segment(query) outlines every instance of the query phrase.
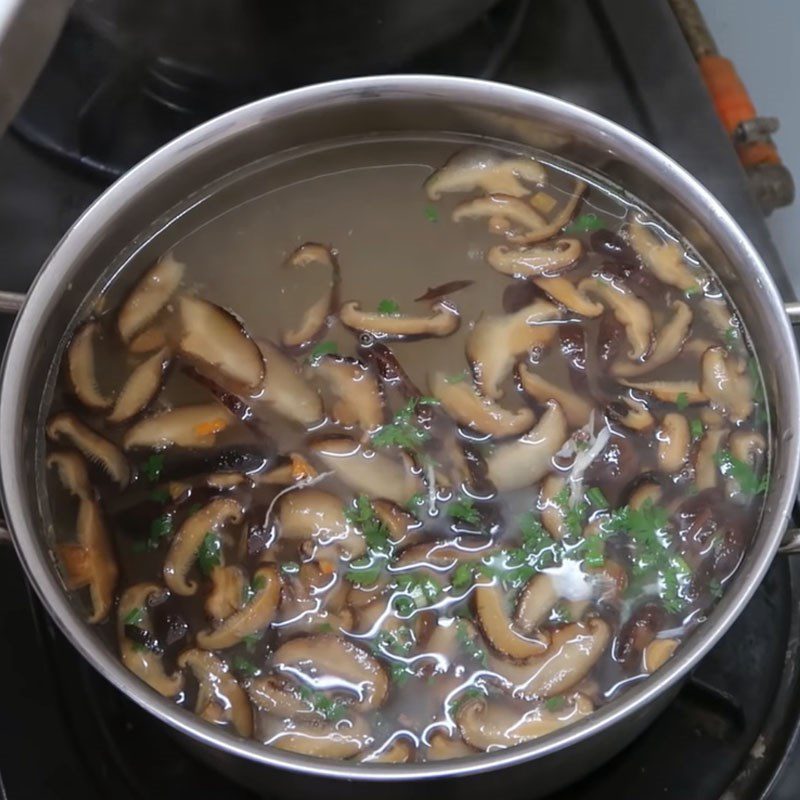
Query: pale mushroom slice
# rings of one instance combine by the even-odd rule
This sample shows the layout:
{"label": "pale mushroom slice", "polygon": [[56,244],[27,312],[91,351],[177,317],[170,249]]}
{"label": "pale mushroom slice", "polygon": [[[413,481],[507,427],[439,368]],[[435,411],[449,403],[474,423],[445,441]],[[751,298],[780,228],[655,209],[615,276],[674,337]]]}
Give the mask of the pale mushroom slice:
{"label": "pale mushroom slice", "polygon": [[594,705],[586,695],[578,694],[566,702],[560,710],[549,710],[545,704],[539,704],[524,712],[497,699],[491,701],[481,698],[470,698],[458,707],[455,718],[459,731],[465,742],[482,751],[511,747],[547,735],[586,718],[594,712]]}
{"label": "pale mushroom slice", "polygon": [[700,442],[695,461],[695,487],[700,491],[716,487],[718,480],[719,470],[717,464],[717,456],[725,439],[729,435],[726,428],[712,428],[705,432]]}
{"label": "pale mushroom slice", "polygon": [[243,518],[242,508],[237,501],[231,498],[217,498],[212,500],[185,520],[174,537],[164,562],[163,573],[166,585],[176,594],[186,596],[195,594],[197,587],[196,581],[187,580],[186,575],[194,562],[206,536],[227,524],[239,524]]}
{"label": "pale mushroom slice", "polygon": [[422,525],[416,517],[397,504],[383,499],[374,499],[372,504],[376,517],[389,533],[389,537],[394,544],[410,543],[411,539],[420,532]]}
{"label": "pale mushroom slice", "polygon": [[651,674],[662,667],[672,656],[675,652],[680,644],[679,640],[671,638],[656,638],[645,647],[642,654],[642,667],[647,674]]}
{"label": "pale mushroom slice", "polygon": [[334,418],[342,425],[356,425],[366,432],[374,431],[384,423],[384,406],[381,386],[372,371],[360,359],[332,355],[328,355],[315,360],[314,370],[326,382],[336,399],[332,410]]}
{"label": "pale mushroom slice", "polygon": [[561,388],[552,383],[525,364],[521,364],[518,369],[520,384],[525,392],[539,403],[546,403],[550,400],[556,401],[561,407],[571,428],[579,428],[585,426],[589,421],[593,408],[591,404],[573,390]]}
{"label": "pale mushroom slice", "polygon": [[146,272],[129,293],[118,312],[117,327],[123,342],[128,343],[139,333],[144,330],[168,303],[178,288],[183,278],[185,266],[168,253]]}
{"label": "pale mushroom slice", "polygon": [[586,188],[586,182],[577,179],[572,193],[560,211],[544,226],[529,233],[511,237],[511,240],[519,243],[530,244],[546,240],[554,236],[562,230],[571,220]]}
{"label": "pale mushroom slice", "polygon": [[76,329],[68,346],[66,355],[67,373],[71,389],[80,402],[89,409],[96,411],[103,411],[111,407],[113,402],[112,398],[102,393],[98,386],[96,374],[95,359],[95,340],[101,331],[100,323],[96,320],[88,320]]}
{"label": "pale mushroom slice", "polygon": [[163,348],[136,367],[124,384],[107,419],[109,423],[118,424],[127,422],[146,410],[158,395],[163,383],[164,375],[170,363],[171,351],[167,348]]}
{"label": "pale mushroom slice", "polygon": [[651,480],[645,480],[637,486],[631,494],[628,500],[628,506],[632,509],[637,510],[642,508],[647,504],[657,505],[661,500],[663,495],[663,489],[659,484]]}
{"label": "pale mushroom slice", "polygon": [[672,412],[665,415],[656,434],[656,439],[658,443],[657,456],[658,467],[663,472],[670,474],[678,472],[688,460],[691,441],[691,436],[688,422],[685,416],[679,413]]}
{"label": "pale mushroom slice", "polygon": [[504,395],[500,385],[512,373],[516,360],[534,348],[547,346],[555,337],[557,326],[553,323],[561,318],[561,312],[552,304],[543,300],[538,300],[512,314],[495,316],[484,316],[476,322],[466,341],[466,355],[471,364],[477,382],[483,394],[491,399],[497,400]]}
{"label": "pale mushroom slice", "polygon": [[306,309],[298,326],[283,333],[281,337],[282,344],[286,347],[301,347],[314,341],[324,329],[333,310],[334,295],[339,279],[339,266],[334,254],[330,249],[320,244],[308,242],[302,245],[289,256],[287,264],[290,268],[301,269],[316,265],[330,272],[330,282],[326,291]]}
{"label": "pale mushroom slice", "polygon": [[275,565],[264,565],[257,569],[251,583],[252,595],[242,607],[216,627],[210,630],[198,632],[196,639],[198,647],[207,650],[219,650],[233,647],[247,637],[261,633],[270,626],[275,617],[280,602],[281,592],[281,578]]}
{"label": "pale mushroom slice", "polygon": [[99,503],[92,498],[81,496],[76,524],[77,544],[58,544],[56,549],[64,565],[66,573],[66,582],[69,589],[75,590],[89,586],[93,612],[87,620],[91,623],[103,622],[109,613],[113,604],[114,594],[119,572],[110,537],[107,530]]}
{"label": "pale mushroom slice", "polygon": [[130,353],[140,355],[148,354],[154,351],[164,348],[168,343],[167,335],[163,327],[157,324],[154,324],[144,330],[133,338],[128,345],[128,349]]}
{"label": "pale mushroom slice", "polygon": [[431,734],[425,754],[426,760],[433,761],[441,761],[467,757],[475,755],[477,751],[465,742],[458,734],[450,736],[443,731]]}
{"label": "pale mushroom slice", "polygon": [[407,736],[397,735],[386,742],[379,748],[363,755],[358,760],[363,763],[396,764],[407,763],[413,760],[416,749],[414,743]]}
{"label": "pale mushroom slice", "polygon": [[653,233],[649,227],[635,221],[628,227],[628,239],[645,266],[662,282],[686,292],[696,292],[702,289],[701,279],[692,272],[686,262],[684,252],[678,243],[674,241],[661,242]]}
{"label": "pale mushroom slice", "polygon": [[638,382],[621,379],[620,383],[627,387],[651,394],[660,400],[671,403],[677,403],[680,399],[689,404],[703,403],[709,399],[696,380],[681,380],[671,381],[659,380],[648,382]]}
{"label": "pale mushroom slice", "polygon": [[366,551],[366,542],[363,536],[347,522],[343,503],[336,495],[314,488],[304,488],[287,494],[281,499],[278,514],[279,537],[286,539],[306,541],[311,539],[319,548],[340,550],[352,559],[362,556]]}
{"label": "pale mushroom slice", "polygon": [[327,469],[333,470],[339,479],[355,491],[377,498],[384,498],[392,501],[404,507],[413,496],[423,490],[423,484],[410,459],[405,453],[400,453],[399,458],[383,453],[367,449],[357,441],[347,437],[337,437],[319,440],[312,443],[310,448],[320,459]]}
{"label": "pale mushroom slice", "polygon": [[301,697],[294,682],[274,675],[267,675],[250,681],[247,687],[247,692],[253,704],[257,709],[282,718],[291,718],[315,713],[313,705],[309,700]]}
{"label": "pale mushroom slice", "polygon": [[606,650],[611,640],[611,630],[608,624],[600,618],[592,618],[585,622],[568,624],[552,632],[550,645],[544,654],[531,658],[519,665],[490,656],[490,669],[504,679],[509,685],[514,695],[526,698],[536,697],[543,698],[565,693],[571,690],[584,679]]}
{"label": "pale mushroom slice", "polygon": [[253,714],[247,694],[230,672],[228,665],[209,652],[197,649],[191,649],[181,653],[177,658],[178,667],[189,668],[199,683],[195,705],[195,713],[210,722],[231,724],[238,735],[248,739],[253,733]]}
{"label": "pale mushroom slice", "polygon": [[430,315],[425,317],[400,314],[386,314],[364,311],[356,301],[349,301],[342,306],[339,313],[340,320],[348,328],[382,337],[446,337],[455,332],[460,324],[460,316],[457,309],[448,302],[441,301],[433,304]]}
{"label": "pale mushroom slice", "polygon": [[543,291],[552,299],[569,310],[582,316],[593,318],[601,315],[604,310],[603,304],[592,300],[577,286],[568,279],[563,277],[542,277],[533,279],[533,283]]}
{"label": "pale mushroom slice", "polygon": [[754,391],[752,382],[748,374],[746,362],[736,356],[729,354],[724,347],[712,347],[707,350],[703,356],[701,364],[702,379],[701,384],[702,391],[716,408],[720,410],[734,423],[742,422],[752,414],[754,404],[753,399]]}
{"label": "pale mushroom slice", "polygon": [[134,625],[146,633],[152,634],[152,625],[149,609],[150,600],[162,599],[165,593],[163,587],[153,583],[141,583],[130,587],[120,597],[117,614],[117,632],[122,662],[129,670],[156,691],[166,697],[174,697],[184,689],[184,677],[181,671],[169,676],[165,671],[162,660],[162,655],[133,641],[125,634],[126,625]]}
{"label": "pale mushroom slice", "polygon": [[198,448],[210,448],[216,443],[217,434],[226,429],[234,420],[233,415],[220,403],[207,403],[179,407],[159,412],[140,420],[129,429],[123,438],[123,446],[126,450],[144,448],[160,450],[170,446]]}
{"label": "pale mushroom slice", "polygon": [[584,278],[577,287],[586,294],[596,296],[611,309],[619,323],[623,325],[630,345],[629,358],[635,361],[643,360],[651,351],[653,335],[653,318],[649,306],[629,289],[617,282],[610,276],[599,275],[589,278]]}
{"label": "pale mushroom slice", "polygon": [[540,627],[547,619],[560,598],[560,594],[552,577],[546,573],[539,573],[531,578],[519,593],[514,614],[514,624],[516,628],[525,634],[529,635]]}
{"label": "pale mushroom slice", "polygon": [[499,445],[486,459],[488,477],[498,491],[511,491],[527,487],[541,480],[552,468],[552,459],[563,445],[568,435],[567,420],[558,403],[549,400],[547,410],[533,429],[528,433],[515,441]]}
{"label": "pale mushroom slice", "polygon": [[544,278],[557,276],[573,267],[581,257],[583,250],[580,240],[567,238],[557,240],[550,244],[544,244],[516,249],[501,245],[492,247],[487,253],[487,261],[496,271],[517,278]]}
{"label": "pale mushroom slice", "polygon": [[[627,396],[623,396],[620,404],[611,404],[606,410],[607,417],[612,420],[634,431],[640,432],[652,428],[655,424],[655,419],[643,402]],[[621,405],[621,411],[616,407]]]}
{"label": "pale mushroom slice", "polygon": [[184,295],[179,298],[178,307],[182,331],[178,347],[181,355],[199,366],[210,370],[221,384],[234,390],[255,393],[264,378],[265,366],[261,351],[237,318],[219,306],[199,298]]}
{"label": "pale mushroom slice", "polygon": [[517,197],[500,193],[493,193],[462,202],[453,210],[451,218],[457,223],[467,219],[487,219],[491,222],[493,218],[501,218],[505,221],[514,223],[523,229],[536,230],[544,227],[547,223],[544,217],[528,203]]}
{"label": "pale mushroom slice", "polygon": [[210,577],[212,584],[212,588],[205,601],[204,606],[207,615],[213,620],[223,620],[228,618],[240,608],[243,603],[248,585],[246,577],[242,569],[237,566],[225,566],[217,565],[211,569]]}
{"label": "pale mushroom slice", "polygon": [[263,391],[257,402],[265,404],[280,415],[303,426],[309,426],[323,418],[322,400],[317,392],[303,378],[295,362],[284,354],[272,343],[262,340],[259,344],[266,364],[266,376],[262,387]]}
{"label": "pale mushroom slice", "polygon": [[68,441],[90,461],[100,465],[109,477],[123,488],[128,485],[130,478],[130,467],[123,453],[115,444],[81,422],[78,417],[70,412],[58,412],[46,423],[46,434],[49,439],[58,442]]}
{"label": "pale mushroom slice", "polygon": [[273,656],[273,667],[277,672],[303,676],[312,684],[318,679],[324,682],[324,687],[357,695],[357,702],[354,707],[364,712],[380,707],[387,698],[389,687],[388,674],[379,660],[369,652],[351,641],[335,634],[319,634],[292,639],[280,646]]}
{"label": "pale mushroom slice", "polygon": [[689,334],[693,317],[692,313],[688,305],[681,301],[675,301],[672,305],[672,316],[657,333],[654,346],[652,352],[644,362],[637,362],[621,360],[613,364],[611,368],[612,374],[618,377],[632,377],[644,374],[673,361],[680,353]]}
{"label": "pale mushroom slice", "polygon": [[291,728],[280,730],[268,739],[265,743],[279,749],[295,753],[319,758],[336,759],[348,759],[357,755],[368,747],[373,741],[369,725],[359,714],[338,722],[312,721],[298,721],[292,724]]}
{"label": "pale mushroom slice", "polygon": [[460,424],[486,434],[501,437],[519,434],[530,429],[536,420],[532,410],[524,407],[514,411],[505,409],[489,398],[481,396],[470,381],[450,382],[444,373],[437,371],[432,374],[429,379],[430,392],[441,404],[446,413]]}
{"label": "pale mushroom slice", "polygon": [[547,181],[546,171],[542,165],[530,157],[510,157],[489,149],[475,147],[471,147],[453,155],[447,163],[428,178],[425,187],[428,197],[433,200],[438,200],[443,193],[464,193],[479,189],[489,193],[497,193],[523,198],[530,190],[526,183],[535,186],[544,186]]}
{"label": "pale mushroom slice", "polygon": [[547,648],[548,642],[545,637],[529,638],[513,629],[511,616],[506,604],[505,594],[501,586],[495,583],[478,583],[473,591],[476,618],[487,640],[496,651],[506,657],[519,660],[542,654]]}
{"label": "pale mushroom slice", "polygon": [[58,451],[48,454],[45,464],[49,468],[56,468],[60,482],[70,493],[80,499],[93,499],[94,493],[88,474],[86,462],[79,453],[72,451]]}
{"label": "pale mushroom slice", "polygon": [[537,504],[542,524],[549,534],[556,540],[562,540],[567,530],[565,526],[566,513],[564,508],[556,499],[567,485],[567,478],[563,475],[552,471],[542,483]]}

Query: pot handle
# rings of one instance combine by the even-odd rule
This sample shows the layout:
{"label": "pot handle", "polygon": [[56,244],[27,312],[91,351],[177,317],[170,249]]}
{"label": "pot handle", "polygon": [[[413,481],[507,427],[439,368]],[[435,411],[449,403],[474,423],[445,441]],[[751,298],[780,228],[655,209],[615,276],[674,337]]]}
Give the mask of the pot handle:
{"label": "pot handle", "polygon": [[800,325],[800,302],[794,301],[784,303],[785,310],[790,322],[794,327]]}
{"label": "pot handle", "polygon": [[25,301],[26,295],[21,293],[0,291],[0,313],[5,314],[17,314],[22,307]]}

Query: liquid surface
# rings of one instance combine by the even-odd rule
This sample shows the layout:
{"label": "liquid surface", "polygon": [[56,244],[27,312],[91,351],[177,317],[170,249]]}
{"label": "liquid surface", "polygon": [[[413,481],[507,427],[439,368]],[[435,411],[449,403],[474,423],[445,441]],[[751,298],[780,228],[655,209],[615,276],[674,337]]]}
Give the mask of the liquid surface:
{"label": "liquid surface", "polygon": [[393,763],[450,759],[513,746],[578,722],[663,666],[721,596],[757,525],[765,486],[767,406],[741,323],[707,270],[686,246],[630,199],[544,154],[512,154],[445,141],[376,140],[307,153],[232,178],[181,214],[120,270],[66,346],[46,418],[48,499],[65,580],[135,675],[212,723],[272,746],[321,757]]}

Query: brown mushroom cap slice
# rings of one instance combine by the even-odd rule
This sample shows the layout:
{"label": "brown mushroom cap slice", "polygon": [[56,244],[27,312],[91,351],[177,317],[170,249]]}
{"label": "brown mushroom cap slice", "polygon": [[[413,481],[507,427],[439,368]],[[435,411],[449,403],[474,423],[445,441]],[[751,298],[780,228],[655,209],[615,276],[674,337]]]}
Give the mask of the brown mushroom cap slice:
{"label": "brown mushroom cap slice", "polygon": [[56,442],[68,441],[82,453],[89,461],[100,465],[109,476],[122,487],[127,486],[130,479],[130,467],[124,455],[114,443],[102,436],[79,420],[77,416],[69,412],[59,412],[49,419],[46,426],[47,437]]}
{"label": "brown mushroom cap slice", "polygon": [[695,463],[695,487],[700,491],[716,487],[718,481],[719,471],[716,456],[729,432],[723,428],[715,428],[707,430],[700,442],[697,452]]}
{"label": "brown mushroom cap slice", "polygon": [[573,192],[560,211],[544,226],[529,233],[511,237],[511,240],[520,243],[530,244],[546,240],[560,232],[571,220],[586,188],[586,183],[580,180],[576,180]]}
{"label": "brown mushroom cap slice", "polygon": [[480,395],[472,383],[465,380],[453,383],[449,382],[445,373],[436,371],[429,377],[429,387],[432,395],[441,403],[444,410],[458,423],[486,434],[500,437],[519,434],[530,429],[536,420],[532,410],[524,407],[514,411],[503,408],[493,401]]}
{"label": "brown mushroom cap slice", "polygon": [[540,403],[545,403],[551,400],[556,401],[561,407],[571,428],[578,428],[588,424],[593,406],[573,390],[564,389],[555,385],[526,365],[522,363],[518,369],[520,384],[525,392]]}
{"label": "brown mushroom cap slice", "polygon": [[552,469],[552,459],[561,448],[568,437],[567,420],[559,405],[553,401],[549,401],[547,410],[533,429],[528,433],[515,441],[499,445],[486,459],[489,480],[494,484],[498,491],[511,491],[529,486],[540,480]]}
{"label": "brown mushroom cap slice", "polygon": [[186,576],[194,561],[206,535],[229,523],[240,523],[243,518],[242,508],[237,501],[230,498],[218,498],[211,501],[186,519],[175,534],[164,562],[163,573],[166,585],[177,594],[186,596],[194,594],[198,588],[196,582],[187,580]]}
{"label": "brown mushroom cap slice", "polygon": [[207,615],[213,620],[224,620],[240,609],[243,602],[247,585],[247,579],[241,568],[237,566],[223,566],[217,565],[211,569],[210,577],[212,584],[212,588],[205,601],[204,607]]}
{"label": "brown mushroom cap slice", "polygon": [[56,467],[60,483],[73,495],[79,498],[91,499],[95,495],[90,482],[86,463],[81,455],[73,451],[57,451],[49,454],[46,459],[45,465],[49,468]]}
{"label": "brown mushroom cap slice", "polygon": [[657,638],[648,644],[644,649],[642,656],[642,667],[646,673],[651,674],[657,670],[669,660],[677,649],[680,643],[679,640],[670,638]]}
{"label": "brown mushroom cap slice", "polygon": [[230,425],[235,418],[222,404],[210,403],[184,406],[159,412],[141,420],[130,428],[123,438],[123,447],[127,450],[138,448],[162,449],[169,446],[200,448],[212,447],[216,442],[217,434]]}
{"label": "brown mushroom cap slice", "polygon": [[381,662],[366,650],[341,636],[329,633],[295,638],[281,645],[273,657],[273,667],[279,671],[288,670],[291,674],[302,673],[312,682],[315,677],[323,681],[326,688],[333,688],[355,694],[359,698],[355,708],[366,711],[380,707],[387,697],[389,686],[388,676]]}
{"label": "brown mushroom cap slice", "polygon": [[153,320],[156,316],[167,304],[179,286],[185,272],[185,264],[175,260],[171,253],[168,253],[143,275],[130,292],[121,306],[117,320],[117,327],[123,342],[128,343]]}
{"label": "brown mushroom cap slice", "polygon": [[552,304],[543,300],[536,301],[512,314],[496,316],[484,316],[476,322],[466,341],[466,354],[483,394],[492,399],[498,399],[504,395],[500,385],[512,372],[516,360],[536,346],[545,346],[553,340],[557,329],[553,322],[561,318],[561,312]]}
{"label": "brown mushroom cap slice", "polygon": [[519,660],[542,654],[547,649],[548,643],[545,638],[527,638],[513,629],[509,610],[506,606],[505,594],[502,587],[494,583],[490,584],[481,583],[475,586],[474,597],[476,618],[487,640],[497,652],[512,659]]}
{"label": "brown mushroom cap slice", "polygon": [[514,623],[517,629],[529,635],[545,622],[561,597],[551,576],[546,573],[539,573],[531,578],[522,589],[518,597],[514,615]]}
{"label": "brown mushroom cap slice", "polygon": [[59,544],[57,550],[66,568],[68,588],[72,590],[89,587],[93,611],[88,620],[91,624],[101,622],[108,616],[113,604],[115,589],[119,573],[110,538],[105,525],[101,508],[96,500],[86,497],[81,497],[76,525],[77,544]]}
{"label": "brown mushroom cap slice", "polygon": [[116,400],[112,411],[107,418],[108,422],[116,424],[130,421],[134,417],[146,410],[158,395],[162,385],[164,374],[170,362],[171,351],[167,348],[163,348],[135,368],[123,386]]}
{"label": "brown mushroom cap slice", "polygon": [[181,668],[189,667],[199,684],[195,708],[195,713],[207,719],[209,707],[213,705],[218,706],[218,712],[210,717],[215,720],[220,718],[231,724],[238,735],[248,739],[253,733],[253,716],[248,696],[230,672],[227,665],[209,652],[194,648],[181,653],[176,661]]}
{"label": "brown mushroom cap slice", "polygon": [[720,346],[709,348],[703,356],[701,366],[702,377],[701,388],[712,404],[721,410],[733,422],[742,422],[750,416],[753,410],[753,386],[747,371],[746,362],[728,353],[726,349]]}
{"label": "brown mushroom cap slice", "polygon": [[630,429],[636,431],[642,431],[647,430],[653,427],[655,423],[655,419],[645,405],[641,401],[626,396],[621,398],[622,407],[623,411],[618,411],[616,406],[621,404],[613,404],[608,407],[606,411],[609,418]]}
{"label": "brown mushroom cap slice", "polygon": [[314,706],[310,701],[301,697],[298,692],[294,690],[294,684],[275,675],[268,675],[250,681],[247,687],[248,694],[254,706],[259,710],[284,718],[290,718],[314,713]]}
{"label": "brown mushroom cap slice", "polygon": [[590,699],[579,693],[557,711],[551,711],[542,703],[524,712],[500,700],[487,701],[480,698],[471,698],[459,706],[456,715],[456,722],[463,739],[473,747],[484,751],[510,747],[541,737],[581,720],[593,713],[594,707]]}
{"label": "brown mushroom cap slice", "polygon": [[414,744],[407,736],[397,735],[385,743],[379,748],[368,753],[360,757],[359,761],[366,763],[395,764],[407,763],[413,760],[415,752],[415,748]]}
{"label": "brown mushroom cap slice", "polygon": [[511,686],[514,694],[523,697],[549,697],[570,691],[583,680],[605,651],[611,640],[611,629],[606,622],[598,618],[592,618],[584,623],[571,623],[552,632],[550,645],[544,654],[528,659],[524,664],[515,664],[490,656],[490,669],[506,680]]}
{"label": "brown mushroom cap slice", "polygon": [[342,323],[351,329],[383,337],[429,336],[444,337],[454,333],[460,325],[460,317],[456,308],[447,302],[437,302],[432,307],[432,314],[426,317],[397,314],[382,314],[378,312],[369,312],[362,310],[359,303],[355,301],[349,301],[341,307],[339,314]]}
{"label": "brown mushroom cap slice", "polygon": [[179,309],[182,331],[179,347],[181,355],[200,365],[211,369],[222,384],[237,390],[255,391],[264,379],[265,367],[261,352],[238,319],[229,312],[214,304],[199,298],[184,295],[179,298]]}
{"label": "brown mushroom cap slice", "polygon": [[469,757],[474,756],[477,751],[461,739],[460,735],[450,736],[443,732],[437,732],[431,735],[425,755],[427,761],[438,761]]}
{"label": "brown mushroom cap slice", "polygon": [[240,643],[245,637],[261,633],[273,622],[280,601],[281,591],[281,578],[275,565],[263,565],[256,570],[251,587],[254,591],[251,597],[242,608],[227,618],[218,626],[211,630],[198,632],[196,639],[198,647],[208,650],[226,649]]}
{"label": "brown mushroom cap slice", "polygon": [[442,167],[431,175],[425,183],[425,189],[430,199],[437,200],[444,193],[468,192],[479,189],[489,193],[498,193],[521,198],[530,192],[529,188],[521,181],[538,186],[546,185],[547,176],[543,166],[530,157],[508,157],[495,151],[476,147],[470,147],[456,154]]}
{"label": "brown mushroom cap slice", "polygon": [[148,632],[153,631],[147,604],[152,598],[163,595],[164,588],[154,583],[142,583],[129,587],[120,597],[117,614],[117,632],[122,663],[132,672],[156,691],[166,697],[174,697],[184,689],[184,675],[180,672],[167,676],[162,661],[162,656],[131,641],[125,634],[125,627],[132,615],[138,616],[137,626]]}
{"label": "brown mushroom cap slice", "polygon": [[570,310],[582,316],[593,318],[601,315],[604,310],[603,304],[591,300],[586,293],[568,279],[563,277],[542,277],[533,279],[533,283],[543,291],[553,300]]}
{"label": "brown mushroom cap slice", "polygon": [[681,413],[667,413],[663,419],[660,427],[656,434],[656,438],[658,442],[657,461],[660,470],[667,473],[674,473],[679,471],[688,460],[691,441],[691,435],[687,419]]}
{"label": "brown mushroom cap slice", "polygon": [[107,410],[112,404],[112,399],[102,393],[98,387],[96,376],[94,348],[96,337],[101,330],[100,322],[93,320],[89,320],[78,327],[72,337],[66,352],[67,373],[72,390],[80,402],[86,407],[96,411]]}
{"label": "brown mushroom cap slice", "polygon": [[376,429],[384,423],[384,410],[382,390],[377,378],[360,359],[328,355],[316,360],[314,369],[327,384],[337,399],[333,412],[338,422],[344,425],[356,424],[363,430],[368,432]]}
{"label": "brown mushroom cap slice", "polygon": [[500,217],[528,230],[538,230],[547,224],[543,216],[528,203],[516,197],[499,193],[477,197],[459,204],[452,213],[451,219],[457,223],[467,219],[476,219]]}
{"label": "brown mushroom cap slice", "polygon": [[617,321],[624,326],[627,337],[631,347],[628,355],[631,360],[640,360],[645,358],[651,350],[653,335],[653,319],[649,306],[629,289],[614,281],[612,277],[600,275],[596,277],[586,278],[578,283],[578,288],[585,293],[596,296],[612,310]]}
{"label": "brown mushroom cap slice", "polygon": [[372,497],[388,499],[404,507],[413,496],[423,489],[421,478],[412,471],[413,466],[405,454],[401,454],[399,459],[384,453],[368,450],[355,440],[345,437],[318,440],[312,443],[311,450],[317,455],[327,468],[333,470],[337,476],[354,491],[364,493]]}
{"label": "brown mushroom cap slice", "polygon": [[662,487],[656,482],[649,480],[645,480],[637,486],[631,494],[628,500],[628,506],[632,509],[636,510],[642,508],[647,503],[658,504],[661,500],[663,493]]}
{"label": "brown mushroom cap slice", "polygon": [[619,382],[630,388],[652,394],[660,400],[671,403],[677,403],[679,396],[689,404],[703,403],[709,399],[696,381],[688,380],[667,381],[659,380],[648,382],[639,382],[623,379]]}
{"label": "brown mushroom cap slice", "polygon": [[323,408],[320,396],[303,378],[296,364],[271,343],[262,340],[259,344],[266,364],[266,377],[263,383],[263,393],[258,400],[269,406],[277,413],[286,418],[306,426],[319,421],[323,416]]}
{"label": "brown mushroom cap slice", "polygon": [[335,723],[319,721],[302,721],[294,723],[290,729],[280,730],[265,743],[282,750],[320,758],[335,759],[347,759],[357,755],[373,742],[369,726],[363,718],[355,714],[351,719],[342,720]]}
{"label": "brown mushroom cap slice", "polygon": [[130,341],[128,347],[129,353],[140,355],[147,354],[165,347],[168,343],[166,332],[160,325],[154,324],[144,330]]}
{"label": "brown mushroom cap slice", "polygon": [[696,291],[702,288],[701,278],[692,272],[686,263],[683,250],[678,243],[673,241],[661,242],[657,238],[647,226],[635,222],[630,224],[628,231],[628,237],[631,244],[642,260],[643,264],[663,283],[673,286],[683,291]]}
{"label": "brown mushroom cap slice", "polygon": [[332,310],[335,289],[339,279],[339,267],[333,252],[323,245],[315,243],[304,243],[288,257],[287,266],[297,269],[303,269],[314,264],[330,271],[330,283],[328,289],[306,309],[297,328],[283,332],[281,338],[282,344],[287,347],[300,347],[314,341],[325,327]]}
{"label": "brown mushroom cap slice", "polygon": [[656,334],[655,347],[645,362],[619,361],[613,364],[611,370],[612,374],[619,377],[632,377],[647,373],[672,361],[678,356],[689,333],[693,317],[692,313],[688,305],[680,301],[675,301],[672,305],[673,313],[671,317]]}
{"label": "brown mushroom cap slice", "polygon": [[546,245],[538,245],[516,249],[501,245],[492,247],[487,253],[487,261],[498,272],[517,278],[531,278],[554,277],[568,270],[576,264],[583,252],[583,247],[579,239],[563,238]]}
{"label": "brown mushroom cap slice", "polygon": [[357,558],[366,552],[366,543],[363,536],[346,522],[344,505],[338,496],[315,488],[304,488],[287,494],[281,499],[278,514],[279,534],[282,538],[298,540],[312,540],[321,547],[333,546],[341,550],[351,558]]}
{"label": "brown mushroom cap slice", "polygon": [[396,544],[409,543],[410,539],[420,530],[422,526],[415,516],[397,504],[383,499],[372,500],[373,511],[380,522],[388,531],[390,540]]}

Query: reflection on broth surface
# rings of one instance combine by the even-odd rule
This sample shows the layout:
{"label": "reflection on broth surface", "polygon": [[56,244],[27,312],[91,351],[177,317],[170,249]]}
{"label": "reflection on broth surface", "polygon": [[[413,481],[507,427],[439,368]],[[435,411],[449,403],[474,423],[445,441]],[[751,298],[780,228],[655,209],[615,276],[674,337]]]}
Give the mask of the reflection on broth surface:
{"label": "reflection on broth surface", "polygon": [[70,589],[86,590],[87,617],[113,637],[126,666],[153,689],[234,732],[282,749],[324,757],[390,763],[454,758],[514,746],[580,721],[662,666],[720,598],[758,522],[767,464],[766,409],[758,373],[739,320],[705,267],[652,216],[610,187],[543,154],[515,154],[442,140],[374,140],[300,154],[232,177],[182,213],[117,275],[66,344],[46,416],[47,487],[63,571]]}

